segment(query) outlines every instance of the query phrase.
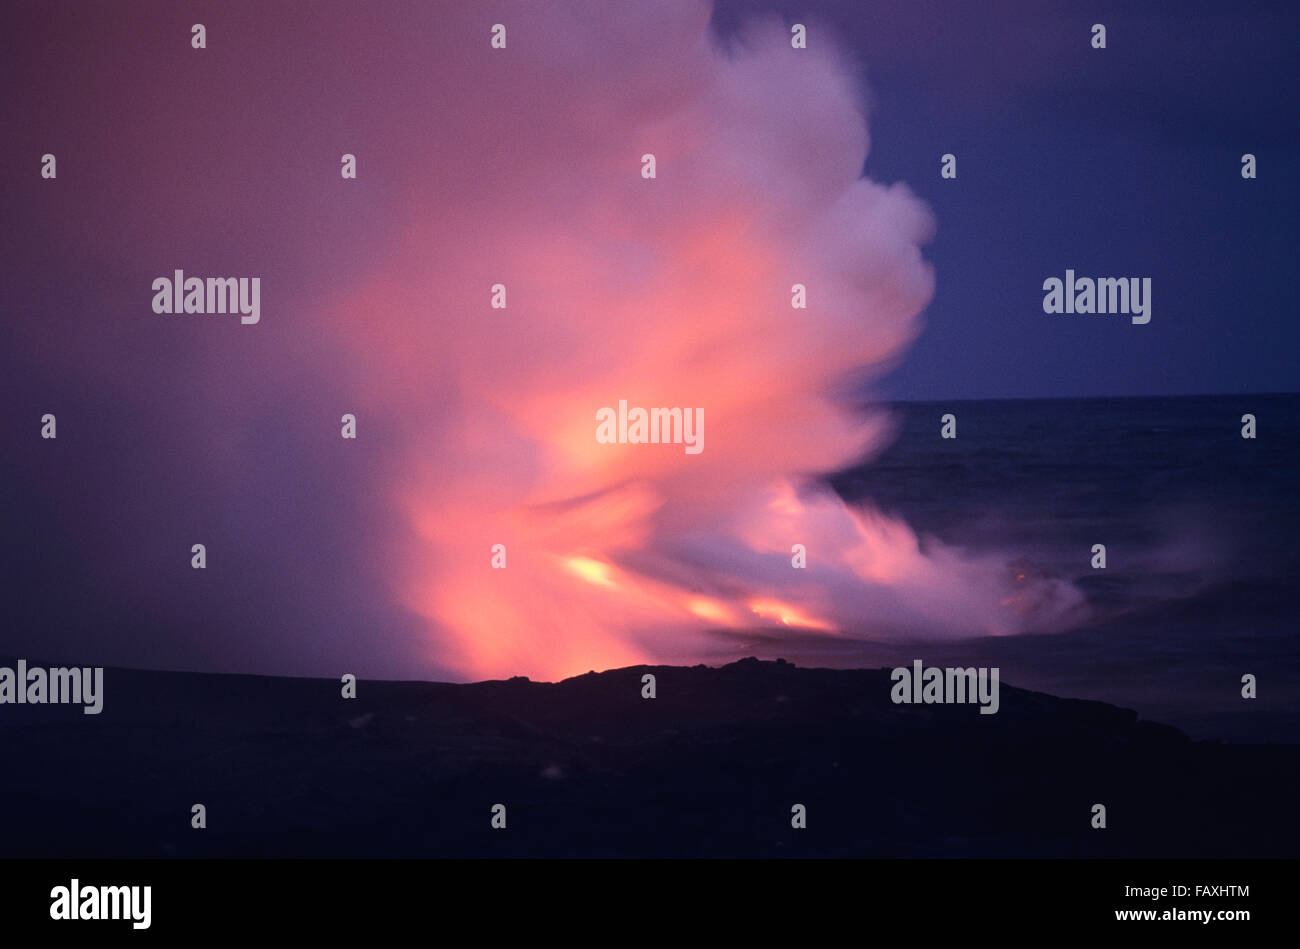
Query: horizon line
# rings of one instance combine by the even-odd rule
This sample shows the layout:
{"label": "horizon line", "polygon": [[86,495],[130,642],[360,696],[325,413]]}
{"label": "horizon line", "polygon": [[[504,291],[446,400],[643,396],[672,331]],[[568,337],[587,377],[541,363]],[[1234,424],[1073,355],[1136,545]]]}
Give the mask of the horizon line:
{"label": "horizon line", "polygon": [[973,402],[1040,401],[1080,401],[1190,398],[1257,397],[1300,396],[1300,391],[1269,391],[1265,392],[1213,392],[1191,393],[1074,395],[1070,396],[966,396],[917,398],[905,397],[888,397],[881,394],[872,394],[874,402],[887,404]]}

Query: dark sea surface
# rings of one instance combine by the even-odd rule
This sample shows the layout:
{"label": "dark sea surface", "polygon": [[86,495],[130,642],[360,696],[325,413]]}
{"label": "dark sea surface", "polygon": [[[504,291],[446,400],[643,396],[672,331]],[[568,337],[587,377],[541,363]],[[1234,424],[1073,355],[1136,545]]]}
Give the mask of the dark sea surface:
{"label": "dark sea surface", "polygon": [[[900,665],[919,657],[929,665],[998,665],[1004,682],[1067,697],[1091,698],[1136,709],[1144,717],[1175,725],[1196,738],[1300,743],[1300,557],[1296,553],[1300,508],[1295,491],[1300,462],[1300,394],[910,403],[895,405],[898,437],[882,455],[831,480],[846,501],[864,499],[905,519],[918,534],[979,552],[995,551],[1033,570],[1071,580],[1087,597],[1094,617],[1074,632],[902,647],[786,640],[756,651],[812,665]],[[956,415],[958,438],[940,439],[941,415]],[[1249,672],[1258,679],[1258,698],[1243,699],[1241,677]],[[1248,412],[1257,418],[1257,438],[1243,439],[1241,417]],[[1092,545],[1106,545],[1107,568],[1091,568]]]}

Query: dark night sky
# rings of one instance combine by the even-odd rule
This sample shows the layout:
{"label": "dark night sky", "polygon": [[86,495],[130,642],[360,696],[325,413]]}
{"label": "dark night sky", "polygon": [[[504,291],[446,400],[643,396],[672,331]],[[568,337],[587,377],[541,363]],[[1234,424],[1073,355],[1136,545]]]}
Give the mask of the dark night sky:
{"label": "dark night sky", "polygon": [[[860,55],[872,97],[872,145],[865,172],[882,181],[904,181],[933,207],[939,227],[927,254],[937,270],[937,293],[926,314],[927,328],[881,391],[900,399],[1055,397],[1297,391],[1300,333],[1291,296],[1297,249],[1300,74],[1296,59],[1300,7],[1288,2],[1067,3],[1032,0],[992,5],[945,2],[750,2],[721,0],[714,22],[724,32],[746,12],[777,11],[790,22],[832,23]],[[1041,311],[1043,280],[1068,268],[1080,276],[1151,276],[1153,283],[1153,320],[1144,326],[1099,316],[1049,316]],[[1258,179],[1242,180],[1239,159],[1247,151],[1258,157]],[[957,155],[958,179],[939,178],[940,155]],[[1107,25],[1107,50],[1090,48],[1091,25]]]}

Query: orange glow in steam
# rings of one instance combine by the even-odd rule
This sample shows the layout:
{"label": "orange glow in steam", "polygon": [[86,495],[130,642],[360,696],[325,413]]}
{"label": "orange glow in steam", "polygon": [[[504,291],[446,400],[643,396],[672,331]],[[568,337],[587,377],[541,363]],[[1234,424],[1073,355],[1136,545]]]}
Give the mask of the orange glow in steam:
{"label": "orange glow in steam", "polygon": [[[792,55],[780,23],[757,30],[741,50],[724,56],[710,39],[708,5],[683,1],[646,15],[642,53],[632,58],[585,39],[617,26],[630,14],[617,4],[584,7],[581,30],[557,29],[545,4],[519,7],[520,34],[544,42],[530,52],[527,88],[500,79],[499,57],[471,56],[461,68],[482,72],[443,104],[427,155],[413,147],[404,219],[376,267],[330,311],[359,412],[374,420],[376,480],[395,514],[374,558],[402,604],[424,619],[438,663],[468,678],[523,676],[552,679],[638,663],[716,656],[717,628],[780,626],[850,636],[949,637],[1034,626],[1008,610],[1005,563],[923,541],[902,521],[818,489],[811,477],[854,464],[884,443],[885,416],[851,411],[827,395],[847,374],[891,363],[916,335],[935,280],[920,250],[934,229],[928,209],[906,188],[861,178],[868,142],[858,73],[826,42]],[[702,452],[688,455],[681,444],[598,443],[596,413],[622,400],[633,406],[702,410]],[[636,159],[653,142],[659,178],[642,179]],[[488,289],[508,283],[508,309],[491,309]],[[806,284],[808,308],[792,309],[791,285]],[[806,568],[791,561],[795,544],[806,549]],[[508,149],[501,139],[500,115],[510,116]],[[1070,605],[1065,594],[1033,601]]]}
{"label": "orange glow in steam", "polygon": [[766,619],[774,619],[787,626],[828,631],[833,631],[835,626],[824,621],[812,618],[792,605],[773,600],[757,600],[748,604],[753,615]]}

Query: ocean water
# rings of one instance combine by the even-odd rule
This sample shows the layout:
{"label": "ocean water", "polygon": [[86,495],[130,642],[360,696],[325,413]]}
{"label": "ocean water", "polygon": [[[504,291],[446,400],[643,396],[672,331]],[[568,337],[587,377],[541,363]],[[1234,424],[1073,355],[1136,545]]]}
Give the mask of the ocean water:
{"label": "ocean water", "polygon": [[[1005,682],[1064,696],[1102,700],[1135,709],[1144,717],[1178,726],[1196,738],[1300,743],[1300,503],[1295,492],[1300,461],[1300,394],[1065,400],[960,401],[895,404],[896,439],[878,458],[830,479],[837,491],[850,502],[863,498],[904,518],[919,534],[973,550],[997,552],[1029,569],[1068,579],[1087,595],[1093,618],[1078,629],[1061,634],[979,639],[961,643],[898,648],[865,644],[849,653],[822,653],[813,641],[785,651],[791,660],[815,665],[900,664],[921,657],[929,664],[998,665]],[[958,438],[940,439],[940,415],[956,415]],[[1241,417],[1248,412],[1257,418],[1257,438],[1241,438]],[[1106,545],[1107,568],[1091,568],[1091,547]],[[1258,698],[1243,699],[1241,677],[1256,675]]]}

